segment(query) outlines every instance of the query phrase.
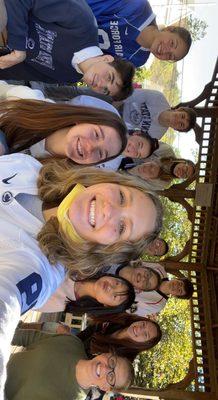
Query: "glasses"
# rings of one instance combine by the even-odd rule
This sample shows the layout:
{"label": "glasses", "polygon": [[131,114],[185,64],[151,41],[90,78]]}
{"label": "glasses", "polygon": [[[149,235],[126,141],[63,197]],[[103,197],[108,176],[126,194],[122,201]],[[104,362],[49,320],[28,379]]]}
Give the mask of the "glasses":
{"label": "glasses", "polygon": [[115,387],[116,381],[115,369],[117,364],[117,359],[116,355],[111,355],[108,359],[107,366],[110,370],[106,375],[106,380],[108,384],[112,387]]}

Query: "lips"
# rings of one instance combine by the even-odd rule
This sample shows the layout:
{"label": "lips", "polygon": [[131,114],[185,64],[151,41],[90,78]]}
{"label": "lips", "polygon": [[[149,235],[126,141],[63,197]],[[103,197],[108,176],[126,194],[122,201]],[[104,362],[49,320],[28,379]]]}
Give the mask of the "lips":
{"label": "lips", "polygon": [[80,138],[78,138],[76,146],[78,156],[81,158],[83,158],[84,155],[82,147]]}

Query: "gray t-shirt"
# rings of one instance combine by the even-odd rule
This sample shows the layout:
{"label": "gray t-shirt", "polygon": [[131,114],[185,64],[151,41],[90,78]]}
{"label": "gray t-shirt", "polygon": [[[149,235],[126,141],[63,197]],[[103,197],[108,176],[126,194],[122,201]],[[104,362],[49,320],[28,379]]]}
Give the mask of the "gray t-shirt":
{"label": "gray t-shirt", "polygon": [[158,115],[165,110],[170,109],[170,106],[165,97],[161,92],[153,90],[143,89],[135,89],[132,95],[125,100],[123,104],[119,110],[122,114],[124,120],[129,130],[130,129],[139,129],[143,131],[148,133],[152,138],[160,139],[164,135],[167,130],[167,128],[160,125],[158,121]]}

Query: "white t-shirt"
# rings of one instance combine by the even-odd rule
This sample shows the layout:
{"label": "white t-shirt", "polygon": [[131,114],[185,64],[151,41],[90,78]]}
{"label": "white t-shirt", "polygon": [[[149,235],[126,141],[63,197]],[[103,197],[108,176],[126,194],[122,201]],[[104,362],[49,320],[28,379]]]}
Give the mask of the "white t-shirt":
{"label": "white t-shirt", "polygon": [[[167,302],[167,298],[162,295],[162,294],[155,290],[148,292],[144,291],[137,294],[135,300],[137,303],[136,307],[137,307],[136,311],[134,313],[140,316],[146,316],[160,312],[165,306]],[[157,263],[146,263],[148,267],[158,272],[161,278],[162,279],[167,278],[167,274],[164,267],[161,265]]]}
{"label": "white t-shirt", "polygon": [[160,125],[158,121],[158,117],[160,113],[170,108],[170,106],[164,95],[159,91],[144,89],[135,89],[132,95],[125,100],[122,106],[122,115],[128,129],[139,129],[143,131],[148,133],[152,138],[160,139],[164,135],[168,128]]}
{"label": "white t-shirt", "polygon": [[69,300],[75,301],[76,299],[74,290],[75,282],[71,279],[67,277],[66,277],[64,281],[42,307],[37,309],[39,311],[48,313],[51,312],[60,312],[65,310],[66,304]]}

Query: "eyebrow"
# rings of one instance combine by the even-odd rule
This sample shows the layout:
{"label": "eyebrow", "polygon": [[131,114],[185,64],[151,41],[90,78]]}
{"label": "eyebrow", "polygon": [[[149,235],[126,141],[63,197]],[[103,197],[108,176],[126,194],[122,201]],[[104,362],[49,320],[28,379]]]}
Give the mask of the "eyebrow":
{"label": "eyebrow", "polygon": [[111,76],[111,84],[113,84],[114,83],[115,75],[113,71],[111,74],[112,78]]}
{"label": "eyebrow", "polygon": [[103,131],[101,126],[99,126],[99,128],[102,138],[105,139],[105,135]]}

